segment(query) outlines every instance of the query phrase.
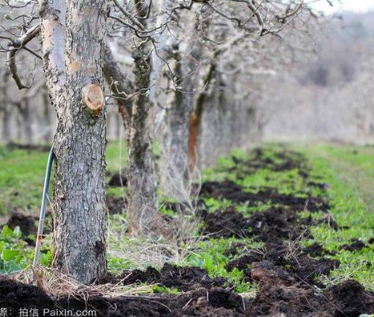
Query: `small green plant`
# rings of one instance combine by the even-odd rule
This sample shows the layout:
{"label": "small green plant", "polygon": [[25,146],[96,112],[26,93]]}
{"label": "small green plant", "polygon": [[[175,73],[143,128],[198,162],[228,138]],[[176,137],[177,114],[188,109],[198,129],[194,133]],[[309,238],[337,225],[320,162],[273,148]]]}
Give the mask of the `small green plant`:
{"label": "small green plant", "polygon": [[[10,273],[22,270],[31,265],[32,263],[34,252],[34,248],[29,246],[22,238],[22,233],[18,226],[13,230],[7,226],[4,226],[0,235],[0,273]],[[40,255],[39,264],[43,266],[50,266],[52,259],[53,253],[51,249],[48,249],[47,245],[43,245]]]}
{"label": "small green plant", "polygon": [[22,234],[18,226],[13,231],[6,225],[3,229],[1,233],[0,240],[0,250],[1,254],[0,261],[0,273],[8,273],[21,270],[26,267],[29,263],[30,257],[30,253],[27,249],[27,245],[25,241],[21,240]]}
{"label": "small green plant", "polygon": [[208,208],[209,213],[213,213],[221,209],[225,209],[231,206],[232,206],[232,202],[228,200],[219,200],[212,198],[206,198],[204,201]]}
{"label": "small green plant", "polygon": [[108,257],[107,263],[108,267],[108,271],[112,273],[113,274],[120,274],[124,271],[122,270],[128,269],[134,267],[134,263],[133,263],[130,261],[122,258],[112,257]]}
{"label": "small green plant", "polygon": [[170,288],[165,286],[155,285],[153,287],[152,285],[152,290],[154,293],[167,294],[174,294],[174,295],[178,293],[178,289],[176,288]]}
{"label": "small green plant", "polygon": [[238,239],[232,238],[228,239],[211,239],[208,241],[202,241],[198,243],[196,247],[198,248],[195,253],[191,254],[185,261],[184,265],[195,266],[201,267],[207,270],[210,277],[222,277],[226,278],[229,284],[233,284],[237,293],[251,293],[253,290],[253,285],[244,281],[244,275],[242,271],[236,268],[229,272],[226,268],[227,263],[232,260],[232,256],[228,256],[224,254],[226,250],[230,248],[234,243],[243,242],[249,247],[257,248],[263,245],[262,243],[252,242],[247,239]]}

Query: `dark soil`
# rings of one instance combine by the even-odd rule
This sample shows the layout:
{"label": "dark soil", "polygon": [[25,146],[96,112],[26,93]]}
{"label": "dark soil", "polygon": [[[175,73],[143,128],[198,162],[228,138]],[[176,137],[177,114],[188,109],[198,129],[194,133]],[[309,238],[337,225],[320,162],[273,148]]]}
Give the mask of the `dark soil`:
{"label": "dark soil", "polygon": [[76,294],[68,297],[52,298],[36,287],[18,283],[12,280],[0,279],[0,307],[8,309],[8,316],[19,316],[19,310],[37,308],[40,316],[56,316],[56,311],[61,311],[68,309],[74,312],[83,310],[96,311],[96,316],[131,316],[135,317],[153,316],[157,317],[161,316],[170,317],[175,316],[224,317],[281,316],[295,316],[356,317],[365,312],[369,313],[374,311],[374,294],[365,291],[360,284],[354,281],[347,281],[322,293],[310,288],[304,287],[285,271],[275,267],[268,261],[254,263],[252,269],[252,278],[259,284],[259,291],[255,299],[247,300],[229,290],[221,287],[201,288],[176,295],[124,296],[113,298],[106,298],[98,295]]}
{"label": "dark soil", "polygon": [[18,225],[24,237],[26,237],[30,235],[35,235],[37,230],[36,221],[38,221],[38,217],[27,215],[25,215],[19,212],[14,212],[11,216],[7,222],[8,227],[13,230],[14,230]]}
{"label": "dark soil", "polygon": [[235,203],[246,203],[250,206],[257,206],[258,203],[266,203],[270,202],[273,204],[278,204],[286,206],[291,206],[296,209],[313,211],[328,210],[329,206],[322,198],[316,197],[309,197],[305,198],[290,196],[292,195],[279,194],[272,189],[266,188],[261,190],[256,193],[248,192],[244,192],[243,188],[231,181],[227,180],[222,182],[217,182],[213,181],[204,183],[201,188],[201,195],[217,199],[228,199]]}
{"label": "dark soil", "polygon": [[74,296],[64,297],[57,299],[53,299],[40,290],[36,286],[21,284],[12,280],[0,279],[0,307],[8,309],[8,316],[19,316],[20,309],[26,309],[30,312],[34,308],[38,309],[39,316],[57,316],[56,312],[64,313],[64,308],[73,312],[82,311],[96,311],[96,316],[160,317],[161,316],[169,317],[180,316],[209,316],[214,317],[245,316],[245,307],[244,302],[241,297],[226,289],[215,287],[209,289],[201,288],[190,292],[177,295],[145,296],[126,296],[114,298],[106,298],[96,295],[92,295],[85,298],[80,294],[74,294]]}
{"label": "dark soil", "polygon": [[[35,239],[32,237],[35,237],[37,232],[37,224],[39,217],[28,215],[23,214],[15,210],[11,215],[6,224],[10,229],[14,230],[17,226],[20,228],[22,235],[22,239],[30,245],[35,245]],[[50,223],[52,220],[51,215],[47,210],[45,221],[44,229],[42,234],[47,234],[51,233],[51,227]]]}
{"label": "dark soil", "polygon": [[156,284],[171,288],[175,288],[181,291],[188,291],[203,288],[209,289],[213,287],[224,286],[227,281],[223,278],[210,278],[206,270],[198,267],[180,267],[166,263],[160,271],[150,267],[145,271],[138,270],[124,271],[120,278],[123,280],[124,285],[139,283]]}
{"label": "dark soil", "polygon": [[308,255],[308,254],[313,257],[319,257],[327,255],[335,255],[336,253],[337,252],[332,252],[327,250],[322,247],[322,245],[316,242],[311,245],[303,249],[303,254]]}
{"label": "dark soil", "polygon": [[[259,290],[255,299],[250,301],[247,316],[311,316],[358,316],[363,313],[374,313],[373,294],[365,291],[359,283],[352,281],[347,281],[330,289],[317,291],[325,287],[319,280],[320,275],[327,275],[339,266],[339,261],[324,257],[334,254],[326,250],[320,245],[316,243],[306,248],[301,248],[298,243],[301,238],[311,238],[309,227],[317,224],[325,223],[335,230],[341,230],[329,212],[329,203],[319,197],[311,197],[303,198],[277,193],[275,189],[264,188],[256,193],[249,192],[245,189],[231,181],[209,182],[202,185],[202,196],[207,197],[212,197],[216,199],[228,199],[235,203],[247,202],[249,206],[256,206],[257,202],[265,203],[270,202],[278,207],[272,207],[265,211],[254,213],[247,217],[240,213],[236,212],[234,207],[230,207],[212,214],[202,212],[201,217],[205,225],[201,232],[209,237],[222,238],[234,237],[239,238],[250,237],[257,241],[264,241],[264,247],[259,250],[248,250],[244,244],[235,245],[226,252],[225,256],[235,256],[226,266],[226,270],[231,271],[235,268],[243,271],[245,282],[256,282],[259,286]],[[308,180],[308,169],[300,162],[279,164],[267,158],[262,164],[258,163],[247,165],[247,170],[265,167],[274,171],[298,168],[306,182],[308,186],[318,187],[322,192],[328,188],[326,184]],[[311,218],[303,218],[299,213],[305,210],[313,211],[321,211],[325,214],[316,221]],[[359,240],[355,240],[341,248],[352,251],[357,250],[367,246]],[[357,292],[360,296],[350,303],[350,285],[358,288]],[[246,162],[239,162],[241,170]],[[261,151],[257,151],[257,156],[261,156]]]}
{"label": "dark soil", "polygon": [[215,213],[207,213],[206,211],[202,211],[200,215],[201,218],[204,222],[204,227],[202,230],[202,235],[206,236],[209,238],[227,238],[232,237],[241,238],[245,238],[249,236],[249,231],[250,225],[249,220],[244,218],[243,214],[236,212],[234,208],[230,207],[223,211],[219,211]]}
{"label": "dark soil", "polygon": [[346,244],[344,245],[339,249],[344,250],[345,250],[353,252],[354,251],[358,251],[366,247],[366,244],[360,240],[358,239],[352,239],[350,242],[350,244]]}
{"label": "dark soil", "polygon": [[121,198],[112,197],[114,196],[107,195],[106,200],[106,204],[110,215],[111,214],[119,214],[123,213],[127,206],[127,202],[126,199],[119,197]]}
{"label": "dark soil", "polygon": [[299,153],[287,150],[281,151],[272,155],[272,157],[268,157],[265,152],[262,148],[258,148],[252,151],[253,157],[251,160],[247,161],[233,156],[232,159],[236,164],[235,168],[233,168],[229,171],[235,170],[235,171],[239,170],[249,174],[258,169],[268,169],[276,172],[281,171],[285,171],[295,169],[299,171],[301,175],[308,176],[309,169],[307,165],[304,157]]}
{"label": "dark soil", "polygon": [[352,280],[348,280],[339,285],[332,287],[330,294],[330,298],[334,303],[336,305],[337,309],[336,317],[352,317],[360,315],[363,312],[370,313],[374,313],[374,294],[365,291],[362,285],[357,282]]}
{"label": "dark soil", "polygon": [[113,175],[108,183],[109,186],[116,187],[123,187],[127,186],[127,181],[126,170],[122,171],[121,174],[119,173]]}
{"label": "dark soil", "polygon": [[[341,230],[330,215],[328,202],[319,197],[302,198],[277,193],[275,189],[263,188],[257,193],[249,193],[241,187],[230,181],[223,182],[209,182],[202,185],[202,196],[220,199],[229,199],[235,203],[248,201],[250,205],[256,206],[258,202],[265,203],[270,201],[276,205],[265,211],[254,213],[248,216],[236,211],[234,206],[209,214],[202,202],[199,206],[199,215],[203,223],[201,234],[210,238],[242,238],[242,242],[233,244],[224,254],[233,258],[226,266],[227,271],[231,271],[236,268],[243,272],[244,281],[256,283],[258,290],[254,299],[244,299],[233,292],[233,285],[229,285],[224,278],[210,278],[206,270],[196,267],[178,267],[167,263],[160,271],[150,267],[144,271],[139,270],[125,271],[118,277],[108,275],[95,283],[120,283],[127,285],[139,283],[155,284],[173,289],[178,289],[178,295],[125,296],[114,298],[107,298],[98,295],[84,296],[77,294],[73,296],[53,299],[34,286],[20,284],[10,280],[0,279],[0,307],[11,307],[11,316],[18,316],[18,308],[67,308],[74,310],[94,309],[98,316],[185,317],[247,317],[268,316],[303,317],[357,317],[361,314],[374,312],[374,294],[365,290],[358,282],[349,280],[327,289],[320,281],[320,276],[325,275],[339,266],[339,262],[325,256],[332,254],[316,243],[303,249],[299,244],[300,238],[312,238],[309,228],[319,223],[327,223],[336,230]],[[265,167],[271,170],[278,171],[297,168],[300,174],[309,185],[324,190],[329,186],[309,179],[309,171],[302,156],[286,151],[278,153],[276,158],[268,158],[261,149],[256,149],[253,161],[247,162],[238,158],[234,158],[238,167],[235,171],[244,175]],[[367,245],[358,240],[352,240],[341,248],[351,251],[358,250]],[[313,211],[322,211],[324,216],[316,221],[311,217],[305,218],[300,213],[306,209]],[[108,206],[112,211],[122,209],[124,202],[109,197]],[[250,249],[246,244],[245,238],[263,242],[264,246],[259,249]],[[184,211],[181,206],[170,203],[167,208],[173,210]],[[53,316],[47,313],[43,316]]]}
{"label": "dark soil", "polygon": [[209,289],[213,287],[217,287],[230,286],[224,278],[210,278],[206,270],[199,267],[178,267],[178,266],[166,263],[159,271],[152,267],[149,267],[145,270],[124,270],[120,276],[115,277],[110,274],[96,281],[96,284],[101,284],[110,283],[115,284],[119,283],[126,285],[140,284],[145,283],[151,285],[157,284],[157,285],[184,292],[190,291],[202,288]]}

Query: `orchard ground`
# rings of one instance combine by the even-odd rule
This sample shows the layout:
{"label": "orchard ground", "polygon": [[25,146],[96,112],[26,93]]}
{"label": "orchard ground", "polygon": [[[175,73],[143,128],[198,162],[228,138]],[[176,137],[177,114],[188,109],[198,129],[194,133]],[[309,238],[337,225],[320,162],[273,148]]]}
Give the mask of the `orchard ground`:
{"label": "orchard ground", "polygon": [[0,212],[4,226],[0,240],[0,271],[13,279],[5,277],[0,280],[0,307],[8,307],[14,314],[22,307],[52,310],[57,307],[79,310],[89,307],[101,315],[142,316],[279,316],[355,316],[374,313],[374,168],[374,148],[332,144],[294,145],[266,144],[247,153],[236,151],[218,161],[216,166],[202,171],[201,190],[188,204],[179,204],[160,195],[160,211],[169,223],[185,218],[185,232],[180,232],[175,240],[150,241],[131,238],[126,235],[126,177],[122,170],[126,164],[126,149],[122,141],[109,142],[106,155],[108,166],[107,171],[109,220],[108,247],[108,275],[86,287],[70,282],[71,289],[60,289],[57,295],[48,284],[55,274],[48,268],[52,259],[51,240],[52,220],[48,219],[41,260],[45,270],[39,284],[39,289],[26,283],[33,254],[34,238],[48,152],[44,147],[35,149],[20,149],[15,146],[0,148]]}

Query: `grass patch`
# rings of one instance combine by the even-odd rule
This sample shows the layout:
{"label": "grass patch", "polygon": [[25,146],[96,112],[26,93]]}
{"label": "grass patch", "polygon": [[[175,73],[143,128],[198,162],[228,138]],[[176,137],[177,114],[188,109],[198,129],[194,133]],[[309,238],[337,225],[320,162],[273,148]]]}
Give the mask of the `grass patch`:
{"label": "grass patch", "polygon": [[325,225],[314,226],[311,231],[315,240],[306,243],[318,242],[327,250],[337,252],[332,258],[338,259],[341,263],[340,267],[332,272],[327,282],[336,283],[348,278],[353,278],[363,284],[367,289],[374,290],[374,250],[374,245],[369,245],[363,249],[351,252],[340,248],[354,239],[358,239],[365,243],[374,236],[374,214],[364,198],[365,194],[360,188],[374,188],[374,177],[369,184],[366,178],[354,177],[351,169],[345,169],[346,164],[357,167],[367,175],[373,175],[374,156],[358,148],[322,145],[301,150],[306,153],[313,168],[312,172],[314,176],[320,178],[330,186],[327,192],[331,207],[331,213],[341,230],[336,231]]}
{"label": "grass patch", "polygon": [[[17,150],[10,150],[0,146],[0,215],[9,215],[15,210],[19,210],[36,215],[40,206],[46,166],[48,157],[48,152]],[[112,173],[118,173],[126,164],[127,157],[125,141],[112,141],[108,143],[106,154],[107,170]],[[122,196],[124,192],[119,188],[109,188],[108,193],[118,196]],[[50,195],[52,192],[52,188],[50,188]]]}
{"label": "grass patch", "polygon": [[[323,197],[329,200],[331,208],[330,212],[341,229],[336,231],[324,224],[317,225],[311,228],[313,239],[301,241],[301,245],[306,246],[318,241],[326,250],[337,253],[326,257],[338,259],[341,263],[340,267],[322,280],[327,284],[334,284],[348,278],[354,278],[369,289],[374,290],[374,245],[368,245],[363,249],[352,252],[340,248],[354,239],[358,239],[365,243],[374,236],[374,214],[373,210],[374,194],[374,149],[325,145],[291,147],[297,152],[290,152],[284,157],[277,155],[285,148],[275,145],[268,145],[263,150],[263,156],[268,163],[255,169],[256,151],[249,154],[235,150],[230,156],[220,159],[216,168],[210,168],[202,171],[202,181],[215,181],[232,180],[246,191],[255,193],[266,188],[275,190],[279,193],[299,197]],[[110,231],[108,237],[108,268],[111,273],[120,274],[124,269],[145,268],[150,265],[159,268],[166,262],[182,265],[197,266],[206,269],[210,277],[223,277],[233,284],[237,293],[253,293],[255,286],[243,281],[243,271],[236,269],[228,273],[226,266],[234,257],[226,255],[226,251],[236,243],[244,243],[248,249],[262,248],[262,244],[248,239],[213,239],[201,241],[196,237],[197,242],[186,244],[168,243],[164,241],[150,241],[139,239],[131,239],[125,236],[126,220],[125,215],[115,215],[110,217]],[[2,168],[0,172],[0,214],[5,215],[17,209],[30,213],[37,214],[39,207],[48,152],[14,150],[10,151],[0,147],[0,161]],[[1,257],[0,270],[5,271],[19,269],[28,265],[32,248],[28,250],[20,241],[19,232],[15,230],[0,237]],[[234,204],[230,201],[205,198],[204,201],[210,213],[232,206],[239,212],[249,216],[256,212],[264,211],[275,205],[271,202],[249,206],[245,203],[241,204]],[[108,143],[106,155],[109,173],[118,173],[126,164],[126,148],[123,140]],[[290,158],[297,162],[306,157],[310,166],[298,165],[282,170],[273,170],[273,164],[286,164]],[[118,197],[126,195],[126,188],[108,188],[108,194]],[[324,214],[311,212],[301,211],[300,215],[318,220]],[[160,288],[149,288],[154,293],[176,293],[176,289]],[[173,217],[176,213],[163,206],[161,213]],[[315,186],[311,182],[329,184],[327,191]],[[48,264],[50,253],[45,249],[43,262]],[[250,158],[253,165],[246,164]],[[306,170],[309,175],[305,176]]]}

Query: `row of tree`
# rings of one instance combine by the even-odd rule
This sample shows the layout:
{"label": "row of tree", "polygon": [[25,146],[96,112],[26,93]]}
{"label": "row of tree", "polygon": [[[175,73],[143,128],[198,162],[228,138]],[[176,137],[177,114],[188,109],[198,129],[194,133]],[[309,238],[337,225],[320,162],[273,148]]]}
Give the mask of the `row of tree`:
{"label": "row of tree", "polygon": [[[32,85],[32,68],[19,69],[19,62],[26,53],[36,60],[41,60],[48,93],[57,116],[57,131],[54,138],[56,162],[53,205],[54,219],[54,266],[86,283],[106,273],[106,239],[107,213],[105,199],[106,99],[115,101],[127,132],[128,156],[127,177],[128,197],[127,218],[131,234],[144,237],[171,237],[174,229],[158,214],[157,183],[170,196],[182,202],[189,201],[192,177],[197,171],[200,146],[217,146],[215,131],[222,130],[220,143],[229,148],[246,139],[253,123],[261,127],[262,121],[249,101],[258,89],[251,83],[251,77],[257,74],[267,75],[284,63],[284,52],[295,50],[291,42],[296,38],[301,38],[315,12],[302,1],[204,0],[163,0],[156,3],[151,0],[114,1],[94,0],[64,0],[20,1],[6,0],[1,9],[7,11],[0,38],[7,56],[8,71],[19,89],[29,89]],[[161,177],[157,177],[153,148],[154,139],[160,140],[163,153],[159,166]],[[198,142],[203,134],[207,143]],[[35,38],[40,38],[41,46],[36,43]],[[204,113],[208,119],[202,120]]]}

